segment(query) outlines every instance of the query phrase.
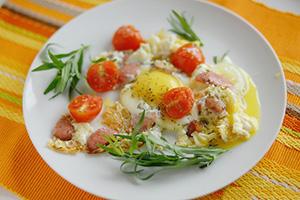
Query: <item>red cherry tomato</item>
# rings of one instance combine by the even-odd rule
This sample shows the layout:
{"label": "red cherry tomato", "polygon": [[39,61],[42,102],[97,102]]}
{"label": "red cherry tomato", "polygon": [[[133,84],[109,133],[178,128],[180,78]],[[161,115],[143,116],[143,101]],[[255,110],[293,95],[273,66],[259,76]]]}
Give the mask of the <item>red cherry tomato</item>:
{"label": "red cherry tomato", "polygon": [[72,100],[68,106],[69,111],[71,115],[76,122],[89,122],[93,120],[100,112],[102,108],[102,98],[98,96],[93,96],[85,94],[83,95],[81,95]]}
{"label": "red cherry tomato", "polygon": [[190,113],[191,110],[193,106],[194,100],[193,94],[191,89],[187,87],[177,87],[179,88],[174,88],[165,93],[162,100],[162,104],[163,110],[168,117],[175,119],[179,119]]}
{"label": "red cherry tomato", "polygon": [[87,81],[91,88],[97,92],[104,92],[112,90],[119,80],[119,71],[115,63],[111,61],[104,61],[104,62],[91,65],[88,71],[87,76]]}
{"label": "red cherry tomato", "polygon": [[170,59],[172,64],[177,68],[181,70],[187,74],[187,75],[191,75],[198,65],[205,62],[205,58],[200,48],[194,44],[193,43],[189,43],[182,46],[173,53],[171,54]]}
{"label": "red cherry tomato", "polygon": [[115,33],[112,40],[113,45],[115,49],[116,50],[120,51],[129,50],[137,50],[140,46],[143,41],[143,39],[140,33],[134,26],[130,25],[123,25],[125,26],[121,26]]}

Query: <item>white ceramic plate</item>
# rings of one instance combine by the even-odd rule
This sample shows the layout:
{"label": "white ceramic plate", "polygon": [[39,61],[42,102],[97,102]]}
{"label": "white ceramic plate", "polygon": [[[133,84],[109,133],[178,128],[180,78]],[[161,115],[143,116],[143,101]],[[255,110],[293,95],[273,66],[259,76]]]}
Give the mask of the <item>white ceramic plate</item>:
{"label": "white ceramic plate", "polygon": [[[23,107],[26,126],[31,139],[36,149],[49,166],[68,181],[82,189],[99,196],[114,199],[186,199],[201,196],[217,190],[234,181],[253,167],[262,157],[270,147],[278,132],[284,115],[286,97],[284,77],[279,61],[270,45],[258,31],[241,18],[230,12],[210,3],[204,2],[173,0],[119,0],[95,8],[81,15],[63,27],[50,38],[48,43],[57,43],[64,47],[64,52],[77,48],[82,44],[91,44],[90,54],[95,55],[104,50],[111,48],[111,37],[118,26],[125,24],[133,24],[147,37],[163,28],[168,30],[169,26],[166,19],[169,15],[171,10],[185,11],[195,18],[194,29],[205,43],[204,52],[208,62],[212,62],[212,56],[220,55],[229,50],[231,59],[243,68],[250,74],[257,86],[261,102],[261,115],[260,129],[253,138],[228,152],[218,159],[210,166],[202,170],[192,167],[187,169],[167,171],[160,174],[145,182],[136,182],[128,176],[123,174],[119,171],[120,162],[103,155],[97,156],[91,156],[80,153],[76,155],[66,155],[57,153],[50,150],[46,146],[56,121],[66,109],[68,102],[67,97],[61,96],[51,101],[42,93],[54,74],[48,72],[34,73],[29,73],[25,84]],[[31,67],[37,67],[41,62],[37,55]],[[84,66],[88,68],[88,62]]]}

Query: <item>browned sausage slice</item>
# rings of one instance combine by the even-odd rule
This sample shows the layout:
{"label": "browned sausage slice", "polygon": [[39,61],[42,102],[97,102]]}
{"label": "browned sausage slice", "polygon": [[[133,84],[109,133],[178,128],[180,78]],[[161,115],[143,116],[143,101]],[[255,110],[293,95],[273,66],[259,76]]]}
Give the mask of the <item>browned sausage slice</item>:
{"label": "browned sausage slice", "polygon": [[124,65],[120,70],[120,76],[119,80],[121,84],[125,84],[135,79],[135,78],[138,74],[140,71],[139,65],[136,63],[133,63],[129,64],[124,64]]}
{"label": "browned sausage slice", "polygon": [[59,139],[65,141],[71,140],[73,135],[75,132],[74,128],[71,122],[72,120],[73,119],[69,116],[62,116],[58,121],[55,126],[53,130],[53,135]]}
{"label": "browned sausage slice", "polygon": [[195,120],[194,120],[190,122],[187,128],[187,132],[186,135],[190,137],[192,137],[192,133],[201,131],[201,127],[202,128],[199,122]]}
{"label": "browned sausage slice", "polygon": [[94,133],[90,135],[87,141],[87,148],[90,154],[91,153],[97,153],[99,149],[98,144],[105,145],[106,145],[109,143],[105,140],[104,135],[110,135],[118,133],[114,130],[109,128],[103,127],[94,132]]}
{"label": "browned sausage slice", "polygon": [[[156,121],[158,117],[158,114],[155,112],[149,112],[145,114],[144,120],[142,125],[140,131],[145,131],[149,129],[154,126]],[[133,115],[132,120],[132,127],[134,127],[138,122],[140,118],[140,115]]]}
{"label": "browned sausage slice", "polygon": [[222,76],[218,74],[211,71],[207,72],[204,72],[197,75],[195,79],[197,81],[206,84],[212,84],[217,86],[230,87],[232,86],[232,84],[229,80]]}

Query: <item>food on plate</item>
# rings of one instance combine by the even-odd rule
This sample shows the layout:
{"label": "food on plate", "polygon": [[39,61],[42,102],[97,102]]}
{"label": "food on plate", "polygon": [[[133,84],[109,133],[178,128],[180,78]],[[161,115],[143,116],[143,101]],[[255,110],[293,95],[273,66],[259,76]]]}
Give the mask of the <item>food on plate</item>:
{"label": "food on plate", "polygon": [[[190,21],[183,15],[173,11],[169,22],[172,27],[170,32],[162,30],[144,40],[140,32],[131,25],[121,26],[113,36],[112,43],[114,50],[100,52],[91,63],[86,74],[87,85],[93,90],[72,99],[68,107],[69,113],[63,113],[53,130],[49,145],[52,149],[67,153],[72,153],[82,151],[91,154],[97,154],[105,151],[123,162],[120,169],[124,172],[131,173],[142,179],[147,179],[155,175],[155,171],[144,174],[143,170],[150,167],[168,167],[179,168],[191,165],[197,165],[202,168],[210,165],[216,158],[227,150],[251,138],[259,128],[260,105],[256,87],[250,76],[241,68],[233,63],[226,53],[222,56],[214,57],[212,64],[207,63],[202,49],[203,43],[192,29]],[[77,53],[61,54],[49,54],[55,57],[52,61],[58,65],[60,57],[66,58],[73,55],[75,60],[78,51],[83,57],[83,50],[75,50]],[[71,65],[71,75],[64,75],[78,78],[75,85],[70,84],[70,88],[75,88],[78,81],[86,81],[77,76]],[[174,143],[166,139],[166,135],[173,137]],[[45,67],[41,66],[37,70]]]}
{"label": "food on plate", "polygon": [[76,98],[72,100],[68,106],[68,107],[70,114],[76,122],[89,122],[93,120],[100,112],[102,108],[102,98],[99,96],[94,96],[86,94],[78,96]]}
{"label": "food on plate", "polygon": [[114,34],[112,42],[115,50],[121,51],[128,50],[137,50],[140,46],[143,41],[143,39],[140,33],[134,26],[130,25],[126,25],[119,27],[115,34]]}
{"label": "food on plate", "polygon": [[198,46],[192,43],[188,43],[182,46],[173,53],[171,54],[170,59],[171,63],[177,68],[184,72],[188,75],[191,75],[198,65],[204,63],[205,61],[205,59],[201,50]]}
{"label": "food on plate", "polygon": [[62,116],[56,124],[53,131],[53,135],[57,138],[63,141],[67,141],[72,139],[72,137],[75,132],[74,126],[72,124],[72,118],[69,116]]}
{"label": "food on plate", "polygon": [[106,136],[112,135],[118,133],[114,130],[106,127],[103,127],[97,130],[88,137],[87,142],[87,150],[91,153],[95,153],[104,151],[102,149],[98,147],[98,144],[103,145],[107,145],[109,142],[105,139],[105,135]]}
{"label": "food on plate", "polygon": [[45,90],[44,93],[45,95],[52,91],[54,94],[50,99],[54,98],[61,94],[65,93],[68,88],[68,93],[70,100],[74,91],[80,94],[77,88],[77,85],[82,75],[81,75],[84,56],[86,50],[87,50],[88,46],[83,46],[80,48],[67,53],[61,54],[54,54],[51,48],[56,44],[48,44],[42,52],[40,56],[42,60],[43,64],[42,64],[31,71],[36,72],[55,69],[57,71],[56,75]]}
{"label": "food on plate", "polygon": [[194,99],[192,90],[190,88],[186,87],[179,87],[168,90],[163,96],[162,103],[162,110],[165,115],[172,119],[179,119],[189,114],[192,109],[194,103]]}

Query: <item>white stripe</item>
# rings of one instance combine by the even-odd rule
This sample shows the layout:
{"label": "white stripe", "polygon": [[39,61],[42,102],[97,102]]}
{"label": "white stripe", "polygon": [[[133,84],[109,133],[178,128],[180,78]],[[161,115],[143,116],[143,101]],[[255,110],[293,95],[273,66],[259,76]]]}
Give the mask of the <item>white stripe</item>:
{"label": "white stripe", "polygon": [[20,13],[44,22],[51,24],[55,26],[62,26],[66,23],[60,20],[54,19],[38,13],[33,12],[30,10],[14,4],[9,1],[7,1],[3,4],[10,9]]}
{"label": "white stripe", "polygon": [[74,16],[76,16],[80,14],[86,10],[83,9],[78,7],[62,2],[55,0],[30,0],[30,1],[38,4],[45,7],[56,10],[60,12]]}
{"label": "white stripe", "polygon": [[23,84],[24,84],[25,80],[24,78],[10,74],[10,73],[0,70],[0,74],[5,76],[11,79],[18,81]]}
{"label": "white stripe", "polygon": [[300,192],[300,189],[295,186],[291,185],[288,184],[284,182],[280,182],[276,180],[270,178],[265,175],[262,175],[252,170],[251,169],[250,173],[255,176],[263,179],[276,185],[281,186],[294,191],[296,192]]}
{"label": "white stripe", "polygon": [[288,80],[286,81],[287,85],[288,92],[298,96],[300,96],[300,84],[292,81],[290,80]]}

